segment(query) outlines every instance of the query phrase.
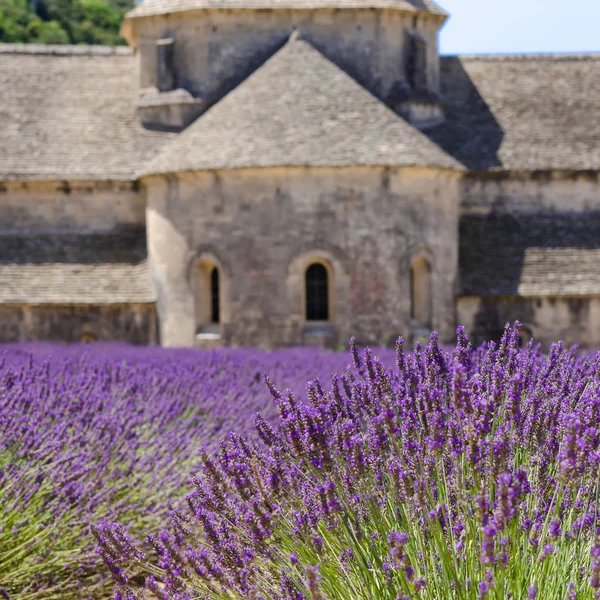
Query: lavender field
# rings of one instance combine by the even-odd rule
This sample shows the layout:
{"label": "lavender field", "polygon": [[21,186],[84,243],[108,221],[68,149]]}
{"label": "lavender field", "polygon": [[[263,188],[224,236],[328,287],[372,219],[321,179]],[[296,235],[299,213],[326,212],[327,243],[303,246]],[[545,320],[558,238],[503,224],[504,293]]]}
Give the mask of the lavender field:
{"label": "lavender field", "polygon": [[532,344],[520,349],[518,325],[508,328],[501,343],[473,349],[460,328],[456,348],[441,349],[434,334],[427,348],[368,351],[354,348],[348,354],[305,349],[275,351],[231,350],[204,353],[98,345],[92,348],[17,347],[9,349],[0,372],[0,523],[0,589],[6,598],[96,598],[185,600],[200,599],[306,600],[409,599],[588,599],[600,597],[600,524],[598,518],[600,443],[600,355],[581,356],[557,343],[546,355]]}
{"label": "lavender field", "polygon": [[200,466],[199,449],[212,452],[218,449],[218,441],[232,429],[244,434],[252,431],[257,410],[272,421],[278,412],[261,376],[267,372],[278,386],[291,387],[301,399],[306,397],[306,381],[318,374],[325,382],[333,372],[343,370],[349,356],[308,349],[285,350],[269,353],[257,350],[224,350],[216,352],[176,351],[115,345],[59,346],[44,344],[23,344],[0,349],[4,356],[0,368],[0,596],[14,600],[110,598],[112,590],[111,576],[98,554],[89,525],[106,521],[124,523],[132,534],[156,533],[168,515],[168,501],[176,501],[189,490],[189,474]]}

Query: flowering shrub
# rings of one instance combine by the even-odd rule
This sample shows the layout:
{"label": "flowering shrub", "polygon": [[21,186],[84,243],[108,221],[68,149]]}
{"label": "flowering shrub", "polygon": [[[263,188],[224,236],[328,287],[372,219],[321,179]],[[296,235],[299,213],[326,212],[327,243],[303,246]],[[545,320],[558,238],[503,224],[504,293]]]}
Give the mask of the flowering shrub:
{"label": "flowering shrub", "polygon": [[210,451],[218,448],[218,440],[232,428],[245,433],[253,426],[254,413],[261,409],[269,421],[276,417],[276,410],[260,378],[264,371],[272,373],[279,384],[292,387],[302,394],[306,380],[316,371],[326,377],[346,363],[348,356],[307,349],[284,350],[271,353],[254,350],[227,350],[212,352],[175,351],[119,345],[61,346],[26,344],[8,347],[0,371],[0,596],[14,600],[106,598],[110,596],[110,574],[97,555],[88,523],[102,520],[127,522],[130,533],[155,531],[168,512],[167,501],[188,482],[188,472],[198,467],[199,459],[193,451],[204,444]]}
{"label": "flowering shrub", "polygon": [[[292,392],[281,392],[269,379],[265,380],[280,412],[277,428],[258,415],[254,436],[231,433],[217,452],[201,451],[201,467],[192,477],[193,488],[180,506],[173,506],[163,530],[140,544],[122,526],[103,522],[94,527],[100,552],[117,581],[116,598],[159,598],[163,599],[230,598],[304,600],[409,599],[567,599],[600,597],[600,533],[598,519],[598,470],[600,455],[600,356],[580,359],[557,343],[545,357],[531,344],[519,350],[519,325],[507,329],[501,342],[474,351],[460,328],[455,351],[441,351],[434,333],[428,346],[406,355],[399,340],[396,369],[388,370],[368,350],[361,354],[353,347],[354,365],[324,388],[316,378],[308,384],[308,403],[299,402]],[[129,575],[146,570],[145,582]]]}

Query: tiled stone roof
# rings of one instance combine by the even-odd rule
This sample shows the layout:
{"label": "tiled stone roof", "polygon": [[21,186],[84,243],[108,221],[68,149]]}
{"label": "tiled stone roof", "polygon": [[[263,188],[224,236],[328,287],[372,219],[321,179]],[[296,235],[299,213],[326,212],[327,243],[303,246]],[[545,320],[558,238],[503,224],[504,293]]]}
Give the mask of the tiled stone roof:
{"label": "tiled stone roof", "polygon": [[460,269],[462,294],[466,296],[522,296],[527,297],[600,295],[600,239],[598,235],[600,228],[600,212],[579,214],[574,213],[558,214],[515,214],[465,215],[460,220]]}
{"label": "tiled stone roof", "polygon": [[371,165],[402,166],[429,166],[460,169],[460,165],[419,131],[408,124],[320,53],[307,42],[292,36],[289,42],[253,74],[170,143],[166,144],[156,157],[141,169],[140,174],[165,173],[181,171],[283,166],[363,166]]}
{"label": "tiled stone roof", "polygon": [[442,93],[446,102],[446,124],[430,132],[430,137],[471,170],[491,169],[525,171],[538,170],[600,170],[600,54],[576,55],[549,55],[457,57],[441,57]]}
{"label": "tiled stone roof", "polygon": [[0,304],[92,304],[96,305],[142,303],[152,303],[154,299],[147,262],[145,233],[142,229],[124,232],[107,234],[0,234]]}
{"label": "tiled stone roof", "polygon": [[[442,90],[446,104],[446,123],[427,133],[432,145],[421,134],[384,110],[367,92],[304,43],[299,41],[293,49],[285,48],[180,136],[184,145],[197,140],[194,131],[208,133],[211,146],[199,139],[208,165],[245,164],[288,160],[337,164],[353,160],[362,165],[379,161],[401,164],[409,158],[417,164],[438,164],[447,153],[472,170],[600,170],[600,55],[551,55],[448,57],[441,58]],[[137,171],[148,172],[147,163],[173,134],[144,131],[135,112],[137,80],[133,55],[125,48],[0,44],[0,179],[81,180],[133,179]],[[226,132],[229,125],[236,126],[240,137],[226,154],[220,127]],[[201,154],[197,148],[181,156],[181,169]],[[348,135],[346,145],[336,138],[330,150],[331,136]],[[263,120],[259,123],[243,123],[250,114]],[[329,86],[318,80],[322,75],[333,78]],[[318,65],[319,77],[304,71]],[[311,131],[303,130],[307,120],[311,121]],[[168,168],[180,169],[171,158]],[[246,98],[252,101],[248,106],[239,106]],[[231,107],[241,112],[229,115]]]}
{"label": "tiled stone roof", "polygon": [[433,0],[146,0],[127,14],[128,18],[204,9],[292,9],[347,8],[351,9],[366,8],[388,8],[414,12],[426,12],[445,16],[446,14]]}
{"label": "tiled stone roof", "polygon": [[137,81],[133,54],[126,48],[0,44],[0,179],[75,180],[132,180],[137,165],[149,158],[168,135],[143,130],[134,111]]}

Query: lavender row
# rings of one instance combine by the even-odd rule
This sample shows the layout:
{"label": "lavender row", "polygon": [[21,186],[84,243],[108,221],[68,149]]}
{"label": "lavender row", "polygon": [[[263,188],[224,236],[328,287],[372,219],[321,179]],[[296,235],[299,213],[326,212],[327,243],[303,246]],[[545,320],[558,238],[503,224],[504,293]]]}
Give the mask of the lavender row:
{"label": "lavender row", "polygon": [[532,343],[521,350],[518,324],[507,329],[500,344],[490,343],[475,351],[461,328],[454,351],[442,351],[434,333],[428,346],[407,354],[400,339],[395,367],[391,369],[368,351],[353,350],[353,365],[329,380],[311,379],[307,389],[308,403],[268,378],[264,381],[280,411],[277,425],[258,415],[252,435],[240,429],[215,448],[201,452],[201,466],[193,473],[190,491],[170,512],[159,535],[130,536],[129,521],[100,521],[94,525],[100,554],[115,578],[115,599],[157,598],[163,600],[221,599],[280,600],[534,599],[566,600],[600,598],[600,530],[598,520],[600,445],[600,356],[581,357],[557,344],[544,356]]}

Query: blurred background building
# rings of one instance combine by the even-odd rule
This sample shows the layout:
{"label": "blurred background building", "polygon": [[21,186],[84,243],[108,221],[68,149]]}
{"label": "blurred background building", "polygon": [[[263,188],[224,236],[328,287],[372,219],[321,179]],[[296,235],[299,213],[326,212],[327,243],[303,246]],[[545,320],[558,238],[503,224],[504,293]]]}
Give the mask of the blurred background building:
{"label": "blurred background building", "polygon": [[418,340],[434,329],[450,340],[457,324],[465,324],[475,340],[499,336],[506,321],[523,320],[524,334],[545,343],[559,338],[592,346],[600,345],[600,143],[600,54],[439,56],[438,34],[448,15],[428,0],[147,0],[127,14],[121,31],[131,48],[4,44],[0,53],[0,340],[117,340],[178,346],[325,344],[336,348],[354,334],[364,344],[391,344],[399,335]]}

